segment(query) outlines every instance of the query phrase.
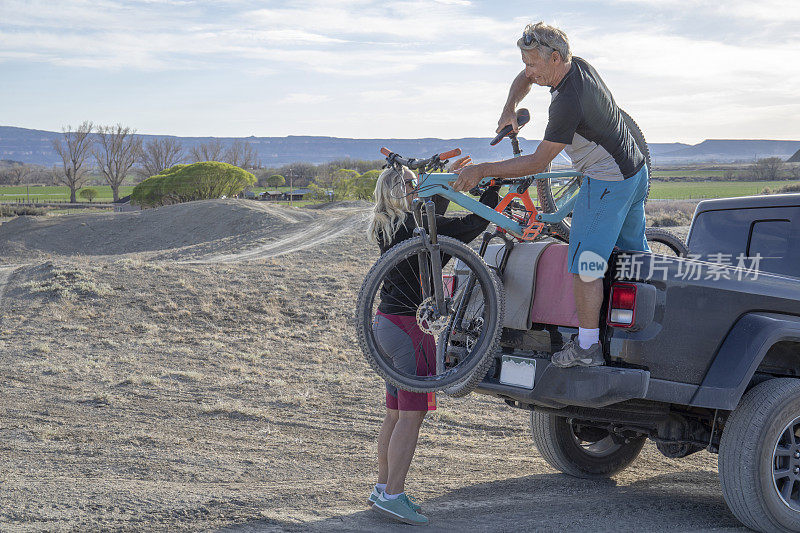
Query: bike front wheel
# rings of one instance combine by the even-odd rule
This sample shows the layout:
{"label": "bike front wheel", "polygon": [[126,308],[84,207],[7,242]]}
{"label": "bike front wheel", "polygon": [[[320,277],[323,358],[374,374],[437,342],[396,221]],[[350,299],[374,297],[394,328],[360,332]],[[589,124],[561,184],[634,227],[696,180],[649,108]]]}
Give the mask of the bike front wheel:
{"label": "bike front wheel", "polygon": [[[474,387],[484,376],[499,345],[504,313],[504,297],[501,283],[495,272],[471,249],[456,239],[440,236],[438,240],[439,251],[433,253],[421,237],[414,237],[398,244],[386,252],[375,264],[367,275],[359,293],[356,312],[358,341],[368,361],[378,374],[399,389],[414,392],[433,392],[455,386]],[[443,332],[448,329],[466,340],[457,354],[436,348]],[[433,286],[436,277],[441,278],[445,299],[444,308],[438,310]],[[439,272],[435,272],[437,262],[432,253],[438,254],[442,266]]]}

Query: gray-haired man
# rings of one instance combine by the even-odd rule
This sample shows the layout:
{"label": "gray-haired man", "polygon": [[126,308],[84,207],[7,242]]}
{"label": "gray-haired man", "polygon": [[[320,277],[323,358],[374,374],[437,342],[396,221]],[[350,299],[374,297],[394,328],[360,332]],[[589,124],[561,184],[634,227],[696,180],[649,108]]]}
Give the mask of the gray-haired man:
{"label": "gray-haired man", "polygon": [[604,364],[602,349],[599,343],[599,320],[603,297],[602,279],[605,269],[582,270],[581,265],[606,264],[615,245],[628,250],[649,251],[644,232],[645,226],[644,203],[648,188],[648,171],[645,161],[610,92],[596,70],[583,59],[572,56],[567,36],[561,30],[540,22],[527,26],[518,42],[525,68],[513,81],[499,121],[498,131],[510,123],[517,132],[515,109],[534,84],[551,87],[552,97],[544,139],[533,154],[503,161],[469,166],[460,171],[454,189],[466,192],[486,177],[511,178],[542,172],[564,148],[575,168],[586,176],[574,207],[570,233],[568,271],[573,274],[573,286],[579,322],[579,333],[562,349],[551,357],[556,366],[595,366]]}

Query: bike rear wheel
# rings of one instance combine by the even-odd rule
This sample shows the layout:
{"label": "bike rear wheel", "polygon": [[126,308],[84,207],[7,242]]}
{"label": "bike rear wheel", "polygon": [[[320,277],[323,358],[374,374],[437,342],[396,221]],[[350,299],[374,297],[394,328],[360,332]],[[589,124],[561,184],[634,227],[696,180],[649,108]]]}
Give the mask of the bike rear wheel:
{"label": "bike rear wheel", "polygon": [[645,236],[652,253],[669,256],[686,257],[688,253],[688,249],[681,239],[669,231],[661,228],[649,227],[645,229]]}
{"label": "bike rear wheel", "polygon": [[[542,213],[553,213],[578,193],[581,185],[581,177],[553,179],[555,178],[537,180],[537,193]],[[634,120],[625,112],[625,111],[620,110],[624,120],[636,141],[638,147],[645,157],[646,163],[650,172],[652,172],[652,168],[649,149],[643,133]],[[569,239],[571,215],[563,220],[551,226],[554,233],[566,240]],[[650,184],[648,181],[648,191],[645,201],[649,195]]]}
{"label": "bike rear wheel", "polygon": [[[448,387],[464,385],[474,387],[484,376],[498,347],[503,320],[504,302],[502,286],[495,272],[471,249],[456,239],[439,236],[439,259],[443,265],[440,273],[434,273],[431,252],[421,237],[414,237],[398,244],[386,252],[375,264],[367,275],[359,293],[356,311],[358,341],[368,361],[378,374],[399,389],[414,392],[435,392]],[[441,334],[446,328],[453,328],[470,340],[459,353],[448,357],[436,357],[444,352],[435,348]],[[441,312],[436,307],[432,281],[420,281],[441,275],[446,297],[446,308]],[[401,335],[393,339],[385,332],[399,329],[410,334],[411,344]],[[405,348],[398,348],[396,338],[401,338]]]}

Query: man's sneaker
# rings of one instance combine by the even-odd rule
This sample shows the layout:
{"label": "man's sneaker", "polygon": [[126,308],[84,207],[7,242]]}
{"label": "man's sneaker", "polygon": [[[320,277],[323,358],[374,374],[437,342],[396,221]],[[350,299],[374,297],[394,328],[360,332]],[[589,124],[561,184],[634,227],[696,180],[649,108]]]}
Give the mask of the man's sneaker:
{"label": "man's sneaker", "polygon": [[386,517],[405,523],[413,525],[427,525],[429,521],[428,518],[413,509],[409,506],[410,501],[402,496],[391,500],[386,499],[382,493],[372,507],[372,510]]}
{"label": "man's sneaker", "polygon": [[578,335],[574,334],[569,342],[559,351],[553,354],[551,358],[551,363],[555,366],[565,368],[575,366],[584,366],[588,367],[605,365],[605,361],[602,352],[601,344],[596,343],[585,349],[581,348],[577,340]]}

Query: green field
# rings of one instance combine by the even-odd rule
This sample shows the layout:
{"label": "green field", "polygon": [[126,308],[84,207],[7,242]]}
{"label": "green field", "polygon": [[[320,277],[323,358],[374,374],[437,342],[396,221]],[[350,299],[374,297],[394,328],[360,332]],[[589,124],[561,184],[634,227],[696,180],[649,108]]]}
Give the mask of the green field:
{"label": "green field", "polygon": [[[0,186],[0,202],[68,202],[70,198],[69,188],[65,186],[28,186],[26,192],[26,186]],[[98,194],[93,203],[107,202],[111,202],[113,198],[111,187],[107,186],[91,186]],[[128,196],[131,192],[134,186],[122,186],[119,191],[120,197]],[[81,202],[87,202],[78,196],[76,201]]]}
{"label": "green field", "polygon": [[[652,181],[650,199],[698,199],[742,196],[760,194],[763,189],[767,187],[775,191],[786,185],[800,183],[796,181],[780,180],[782,181],[672,181],[668,182]],[[27,202],[29,197],[31,202],[69,202],[69,189],[64,186],[30,186],[26,195],[26,186],[0,186],[0,202]],[[93,186],[98,193],[93,203],[111,202],[112,198],[112,192],[110,186]],[[120,190],[120,196],[127,196],[132,190],[133,186],[122,186]],[[258,187],[253,189],[256,194],[266,189]],[[295,205],[302,205],[310,202],[294,202]],[[289,187],[280,187],[280,191],[288,191]],[[714,171],[695,171],[707,173]],[[664,171],[668,172],[685,172],[683,171]],[[78,197],[79,202],[86,201]]]}
{"label": "green field", "polygon": [[683,170],[680,169],[676,170],[653,170],[652,175],[653,179],[664,178],[678,178],[682,177],[693,178],[722,178],[724,174],[725,170],[706,170],[698,169],[700,170],[691,169]]}
{"label": "green field", "polygon": [[783,180],[779,181],[741,181],[721,182],[717,181],[695,182],[661,182],[655,181],[651,182],[650,199],[691,199],[714,198],[744,196],[760,194],[763,189],[768,187],[774,192],[784,186],[799,183],[795,181]]}

